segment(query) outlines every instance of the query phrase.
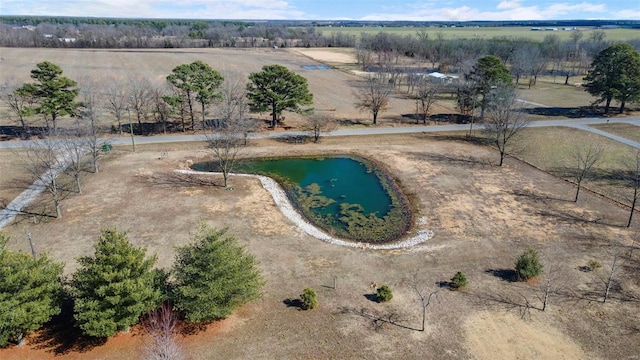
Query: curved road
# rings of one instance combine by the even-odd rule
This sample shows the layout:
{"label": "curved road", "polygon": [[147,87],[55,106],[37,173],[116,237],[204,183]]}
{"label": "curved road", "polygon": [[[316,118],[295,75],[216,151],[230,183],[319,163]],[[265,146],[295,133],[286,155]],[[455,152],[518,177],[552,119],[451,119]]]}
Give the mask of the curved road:
{"label": "curved road", "polygon": [[[619,119],[591,118],[535,121],[530,123],[528,127],[551,127],[558,126],[571,127],[599,134],[636,148],[640,149],[640,143],[627,139],[590,127],[589,125],[612,123],[627,123],[640,126],[640,117],[628,117]],[[394,134],[463,131],[470,129],[468,124],[460,125],[431,125],[399,127],[384,127],[349,129],[338,130],[323,134],[322,136],[348,136]],[[146,136],[135,136],[135,144],[149,144],[183,142],[200,141],[207,140],[205,135],[178,135]],[[253,133],[249,135],[249,139],[274,138],[301,135],[307,135],[307,132],[286,131],[280,132]],[[0,143],[0,149],[27,147],[31,141],[6,141]],[[123,136],[118,138],[109,139],[108,143],[115,145],[126,145],[131,143],[130,137]],[[480,128],[481,124],[476,126]]]}
{"label": "curved road", "polygon": [[[640,117],[630,117],[618,119],[592,118],[535,121],[530,123],[529,127],[555,127],[559,126],[576,128],[581,130],[588,131],[607,137],[635,148],[640,149],[640,143],[591,127],[590,125],[612,123],[626,123],[640,126]],[[348,136],[394,134],[419,133],[461,131],[469,130],[469,125],[447,125],[425,126],[367,128],[338,130],[323,134],[323,136]],[[43,184],[36,182],[0,211],[0,230],[4,227],[30,203],[44,188]],[[135,140],[136,144],[146,144],[205,141],[206,137],[202,135],[173,135],[146,137],[136,136]],[[306,135],[306,132],[284,132],[257,133],[250,134],[249,138],[253,139],[285,137],[289,136]],[[6,141],[0,143],[0,149],[22,148],[31,145],[33,141]],[[132,141],[128,136],[105,140],[111,145],[127,145]]]}

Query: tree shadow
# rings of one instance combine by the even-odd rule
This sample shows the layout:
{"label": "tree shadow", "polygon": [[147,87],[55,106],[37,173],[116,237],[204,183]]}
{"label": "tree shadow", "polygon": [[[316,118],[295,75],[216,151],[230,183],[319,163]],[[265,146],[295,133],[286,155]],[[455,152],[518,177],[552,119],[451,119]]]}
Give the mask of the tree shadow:
{"label": "tree shadow", "polygon": [[563,199],[558,197],[554,197],[546,195],[540,195],[528,190],[520,189],[511,191],[511,194],[516,196],[528,198],[536,202],[540,201],[545,202],[550,200],[554,201],[565,202],[574,202],[569,199]]}
{"label": "tree shadow", "polygon": [[[415,137],[422,140],[426,138],[433,141],[460,142],[476,145],[492,146],[491,140],[485,137],[475,136],[476,135],[469,136],[468,133],[456,135],[452,135],[451,133],[438,133],[440,132],[426,133],[414,134]],[[482,130],[474,128],[474,132]]]}
{"label": "tree shadow", "polygon": [[6,126],[0,126],[0,141],[6,141],[14,139],[21,139],[25,140],[37,134],[46,134],[49,130],[45,127],[29,126],[26,130],[21,126]]}
{"label": "tree shadow", "polygon": [[603,115],[591,106],[583,106],[581,107],[539,107],[525,108],[520,111],[532,115],[538,115],[548,117],[559,117],[574,118],[597,117]]}
{"label": "tree shadow", "polygon": [[284,304],[288,307],[297,308],[298,310],[302,310],[304,309],[304,305],[302,301],[299,299],[292,299],[288,298],[284,300],[283,299],[283,304]]}
{"label": "tree shadow", "polygon": [[336,122],[340,125],[344,126],[363,125],[368,126],[372,124],[368,122],[367,123],[360,121],[362,120],[346,119],[337,119]]}
{"label": "tree shadow", "polygon": [[[133,128],[132,130],[129,123],[125,123],[121,124],[119,129],[115,126],[111,128],[112,133],[116,133],[129,134],[133,129],[133,134],[137,136],[148,136],[156,134],[169,133],[175,133],[182,132],[181,125],[171,122],[144,122],[140,123],[134,122],[130,124]],[[199,128],[195,129],[198,130]]]}
{"label": "tree shadow", "polygon": [[436,123],[457,124],[469,124],[471,121],[471,116],[467,115],[460,114],[454,113],[443,113],[441,114],[435,114],[430,116],[428,120],[435,121]]}
{"label": "tree shadow", "polygon": [[365,294],[363,295],[367,300],[378,303],[379,302],[378,299],[377,294],[373,293],[369,294]]}
{"label": "tree shadow", "polygon": [[[38,223],[45,222],[56,219],[56,213],[54,203],[45,190],[42,195],[41,193],[33,199],[21,209],[9,207],[10,203],[4,199],[0,202],[0,209],[5,210],[15,216],[11,223],[16,224],[28,222]],[[66,198],[71,193],[63,195],[62,199]]]}
{"label": "tree shadow", "polygon": [[424,114],[417,114],[413,113],[411,114],[401,114],[401,123],[418,125],[423,124],[423,125],[427,122],[431,121],[431,116],[426,116],[425,118]]}
{"label": "tree shadow", "polygon": [[572,224],[598,224],[621,228],[624,227],[624,224],[615,224],[607,221],[603,221],[604,217],[599,217],[592,219],[585,219],[573,214],[563,213],[547,210],[542,210],[537,212],[537,215],[551,219],[555,219],[556,221],[569,223]]}
{"label": "tree shadow", "polygon": [[190,323],[185,321],[181,321],[179,328],[180,329],[179,333],[185,336],[194,335],[198,334],[198,333],[206,330],[207,326],[208,325],[212,323],[213,322],[194,323]]}
{"label": "tree shadow", "polygon": [[399,314],[394,311],[385,311],[383,313],[365,308],[358,310],[354,308],[346,307],[342,307],[339,313],[355,315],[370,320],[374,330],[378,331],[382,329],[385,325],[389,325],[409,330],[417,331],[421,331],[421,329],[402,324],[408,320],[403,318]]}
{"label": "tree shadow", "polygon": [[75,326],[75,321],[73,317],[73,300],[68,298],[63,302],[60,314],[53,317],[48,323],[44,325],[42,330],[35,335],[32,340],[35,344],[35,349],[47,349],[57,355],[62,355],[71,352],[85,352],[102,345],[106,343],[107,338],[100,338],[87,336],[82,333],[82,330]]}
{"label": "tree shadow", "polygon": [[[623,179],[632,177],[631,171],[620,169],[612,169],[592,168],[590,172],[588,179],[595,181],[602,181],[606,182],[610,185],[623,187],[630,186],[629,182],[628,182]],[[575,175],[576,169],[575,167],[557,166],[549,169],[549,172],[556,176],[566,179],[570,179]]]}
{"label": "tree shadow", "polygon": [[415,154],[420,156],[424,159],[433,162],[438,162],[451,165],[474,166],[480,165],[481,166],[490,166],[491,164],[483,159],[478,159],[471,157],[465,157],[459,156],[455,157],[450,155],[442,154]]}
{"label": "tree shadow", "polygon": [[516,282],[517,280],[516,273],[514,269],[488,269],[484,272],[488,273],[505,281],[512,282]]}
{"label": "tree shadow", "polygon": [[273,139],[279,142],[281,142],[289,144],[304,144],[308,143],[313,142],[313,138],[312,136],[304,135],[282,135],[284,136],[279,136]]}
{"label": "tree shadow", "polygon": [[217,183],[215,177],[205,175],[189,174],[184,174],[171,171],[167,173],[157,173],[149,176],[149,181],[153,186],[164,187],[171,189],[180,188],[185,188],[205,186],[212,187],[222,187],[223,185]]}
{"label": "tree shadow", "polygon": [[533,305],[529,299],[530,295],[524,292],[504,292],[480,294],[476,293],[467,293],[466,295],[474,297],[478,301],[503,308],[506,311],[513,311],[517,312],[522,320],[531,320],[531,309],[542,311],[540,307]]}

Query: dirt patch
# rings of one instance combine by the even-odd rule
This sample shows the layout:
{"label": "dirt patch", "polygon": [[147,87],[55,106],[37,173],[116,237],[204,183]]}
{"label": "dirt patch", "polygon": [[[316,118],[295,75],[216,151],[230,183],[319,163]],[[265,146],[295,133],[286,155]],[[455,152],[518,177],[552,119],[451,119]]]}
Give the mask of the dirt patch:
{"label": "dirt patch", "polygon": [[357,63],[356,55],[354,49],[329,50],[324,48],[316,48],[314,49],[295,49],[293,50],[303,55],[314,59],[321,62],[329,64],[335,64],[344,65],[353,64]]}
{"label": "dirt patch", "polygon": [[479,360],[506,359],[547,359],[552,360],[567,359],[582,359],[593,358],[586,355],[578,345],[564,335],[558,330],[548,326],[527,322],[510,313],[496,312],[479,312],[471,316],[466,320],[464,326],[467,339],[467,344],[473,357]]}

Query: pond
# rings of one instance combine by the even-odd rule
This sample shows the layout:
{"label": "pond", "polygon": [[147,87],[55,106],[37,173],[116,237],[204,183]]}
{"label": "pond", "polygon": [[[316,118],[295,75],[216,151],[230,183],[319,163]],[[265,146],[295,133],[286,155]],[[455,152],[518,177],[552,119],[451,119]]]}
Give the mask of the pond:
{"label": "pond", "polygon": [[[241,172],[266,175],[273,178],[280,183],[295,206],[311,223],[333,235],[356,241],[374,243],[386,242],[398,239],[409,229],[411,217],[404,198],[391,178],[372,163],[363,159],[357,159],[340,155],[339,157],[311,157],[252,159],[243,162],[236,170]],[[207,171],[215,171],[215,165],[211,163],[202,163],[193,165],[194,170]]]}

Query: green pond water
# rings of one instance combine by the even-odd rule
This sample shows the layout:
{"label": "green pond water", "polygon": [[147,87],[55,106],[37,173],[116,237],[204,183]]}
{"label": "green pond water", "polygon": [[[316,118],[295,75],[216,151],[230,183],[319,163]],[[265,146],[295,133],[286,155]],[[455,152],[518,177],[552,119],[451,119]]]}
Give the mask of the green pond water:
{"label": "green pond water", "polygon": [[[289,197],[308,220],[332,234],[359,241],[370,242],[385,242],[400,237],[408,227],[408,217],[403,202],[389,179],[385,176],[373,165],[347,157],[326,157],[324,158],[292,158],[258,159],[245,161],[234,171],[267,175],[277,180],[285,189]],[[216,166],[212,163],[193,164],[194,169],[202,171],[215,171]]]}

